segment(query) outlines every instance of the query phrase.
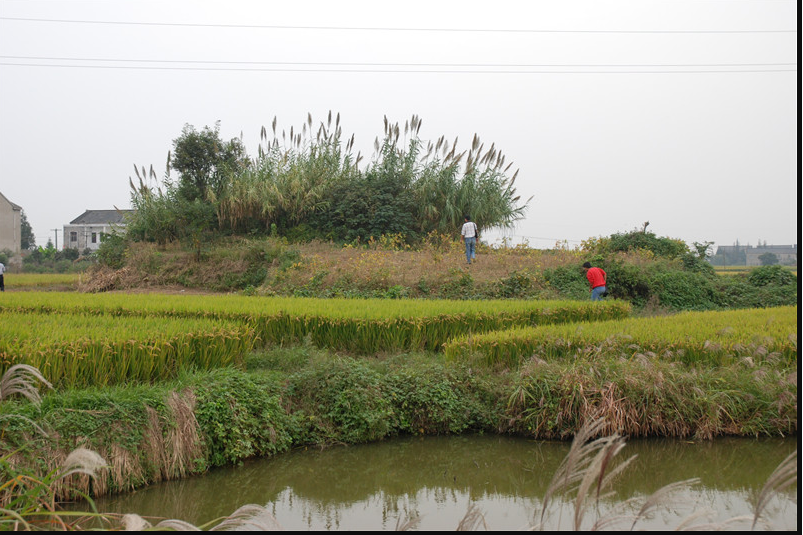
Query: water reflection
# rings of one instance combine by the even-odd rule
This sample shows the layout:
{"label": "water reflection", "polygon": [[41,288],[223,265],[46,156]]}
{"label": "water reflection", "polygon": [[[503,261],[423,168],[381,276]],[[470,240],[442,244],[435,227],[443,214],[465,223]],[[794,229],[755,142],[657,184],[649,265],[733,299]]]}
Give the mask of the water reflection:
{"label": "water reflection", "polygon": [[[229,514],[245,503],[267,505],[284,529],[338,529],[361,530],[394,529],[398,521],[417,516],[421,517],[420,529],[455,529],[471,504],[479,506],[490,529],[520,529],[532,524],[534,513],[540,512],[541,500],[553,474],[568,451],[568,444],[495,436],[460,436],[452,437],[406,437],[373,444],[293,451],[270,459],[250,461],[237,468],[215,470],[203,476],[182,481],[159,484],[134,493],[98,500],[98,510],[112,512],[136,512],[144,516],[179,518],[197,524]],[[637,457],[616,484],[617,500],[600,504],[605,512],[623,499],[643,497],[666,484],[695,477],[702,481],[687,497],[696,507],[715,508],[714,521],[752,513],[751,499],[786,455],[798,448],[796,439],[724,439],[699,443],[664,439],[630,441],[619,456],[623,458],[636,453]],[[772,518],[775,528],[795,529],[797,518],[793,489],[773,507]],[[676,508],[674,513],[660,515],[650,524],[638,524],[644,530],[676,525],[691,509]]]}

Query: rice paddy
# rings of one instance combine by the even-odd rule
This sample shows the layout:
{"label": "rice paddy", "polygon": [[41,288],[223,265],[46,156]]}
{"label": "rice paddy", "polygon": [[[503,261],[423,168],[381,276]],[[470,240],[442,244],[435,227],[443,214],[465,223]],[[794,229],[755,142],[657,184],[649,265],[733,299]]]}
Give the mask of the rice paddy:
{"label": "rice paddy", "polygon": [[446,344],[445,352],[448,357],[457,359],[479,354],[484,362],[491,365],[497,364],[516,365],[533,356],[546,360],[570,358],[593,352],[624,358],[648,355],[657,359],[695,364],[719,365],[745,358],[757,364],[767,359],[780,359],[789,367],[797,364],[797,307],[778,307],[774,308],[707,312],[687,312],[660,318],[632,318],[593,322],[584,321],[580,322],[517,328],[455,338]]}
{"label": "rice paddy", "polygon": [[[7,293],[0,302],[0,375],[17,363],[35,365],[57,390],[41,408],[25,412],[25,419],[47,422],[62,439],[58,445],[42,437],[32,451],[48,448],[58,460],[80,443],[98,450],[112,464],[109,473],[91,489],[96,494],[123,490],[301,446],[366,442],[400,434],[507,433],[540,439],[569,439],[590,420],[601,417],[608,423],[599,432],[641,437],[787,436],[797,431],[797,307],[683,313],[649,318],[631,317],[630,307],[620,302],[538,301],[444,301],[286,298],[228,295],[83,294],[33,291]],[[1,428],[8,448],[24,448],[33,443],[28,425]],[[0,416],[23,409],[18,405],[5,405]]]}
{"label": "rice paddy", "polygon": [[255,329],[256,336],[265,344],[297,343],[309,337],[317,346],[366,354],[392,350],[439,350],[443,344],[455,336],[518,326],[624,318],[630,314],[630,306],[622,302],[595,303],[571,301],[494,300],[480,301],[358,299],[329,299],[270,297],[254,297],[238,295],[160,295],[156,300],[152,294],[80,294],[65,292],[19,292],[0,302],[0,310],[50,314],[73,313],[125,318],[139,317],[214,318],[243,322]]}

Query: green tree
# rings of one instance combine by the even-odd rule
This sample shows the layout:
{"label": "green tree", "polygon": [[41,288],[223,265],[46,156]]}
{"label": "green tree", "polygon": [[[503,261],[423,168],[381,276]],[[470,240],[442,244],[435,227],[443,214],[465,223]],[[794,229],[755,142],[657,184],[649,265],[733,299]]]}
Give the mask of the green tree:
{"label": "green tree", "polygon": [[707,259],[711,256],[711,248],[714,242],[709,241],[701,242],[693,242],[693,247],[694,249],[693,254],[696,254],[697,258],[704,260]]}
{"label": "green tree", "polygon": [[415,180],[416,162],[416,153],[412,144],[408,152],[398,149],[398,134],[389,133],[386,137],[376,161],[372,163],[366,171],[346,181],[341,181],[334,189],[329,211],[325,212],[324,222],[325,228],[331,228],[336,236],[347,241],[377,237],[386,234],[401,234],[415,240],[415,203],[412,187]]}
{"label": "green tree", "polygon": [[35,247],[35,237],[31,226],[28,221],[27,217],[24,210],[21,210],[21,250],[29,250]]}
{"label": "green tree", "polygon": [[618,233],[611,235],[606,245],[609,252],[639,250],[648,250],[653,252],[657,256],[669,258],[678,258],[690,252],[688,246],[681,240],[664,237],[658,237],[654,233],[646,231],[646,223],[643,230],[636,230],[626,233]]}
{"label": "green tree", "polygon": [[178,194],[189,202],[198,199],[205,201],[218,196],[225,185],[228,176],[248,166],[248,158],[245,148],[240,139],[234,138],[225,143],[221,138],[219,131],[220,125],[218,120],[213,128],[206,126],[200,133],[190,124],[185,125],[180,136],[173,141],[173,153],[169,160],[171,168],[179,172]]}
{"label": "green tree", "polygon": [[774,253],[768,252],[760,255],[758,258],[762,266],[768,266],[775,265],[779,263],[778,257]]}

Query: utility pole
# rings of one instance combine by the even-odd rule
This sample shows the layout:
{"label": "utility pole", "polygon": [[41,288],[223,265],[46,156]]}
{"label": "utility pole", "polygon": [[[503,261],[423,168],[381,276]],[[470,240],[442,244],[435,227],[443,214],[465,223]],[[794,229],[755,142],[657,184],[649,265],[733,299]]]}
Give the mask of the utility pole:
{"label": "utility pole", "polygon": [[58,233],[59,229],[50,229],[53,230],[55,233],[55,249],[58,250]]}

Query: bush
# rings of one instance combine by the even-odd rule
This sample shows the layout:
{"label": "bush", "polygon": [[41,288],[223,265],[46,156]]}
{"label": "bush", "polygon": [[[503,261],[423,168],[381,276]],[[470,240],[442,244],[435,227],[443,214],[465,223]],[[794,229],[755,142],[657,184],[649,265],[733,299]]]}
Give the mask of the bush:
{"label": "bush", "polygon": [[616,299],[620,299],[628,301],[638,308],[647,304],[652,293],[651,284],[647,270],[641,266],[615,261],[610,261],[605,263],[601,264],[607,275],[607,287],[608,295]]}
{"label": "bush", "polygon": [[62,259],[71,261],[75,261],[79,258],[80,254],[77,248],[66,248],[59,252]]}
{"label": "bush", "polygon": [[715,293],[715,288],[711,280],[698,273],[679,271],[670,271],[656,274],[651,281],[654,286],[653,291],[658,298],[661,304],[675,310],[707,310],[717,308]]}
{"label": "bush", "polygon": [[791,271],[778,265],[770,265],[755,268],[749,274],[748,279],[751,284],[758,287],[765,286],[769,284],[773,284],[781,286],[796,284],[796,278]]}
{"label": "bush", "polygon": [[500,279],[497,284],[499,297],[508,298],[524,298],[528,297],[533,289],[533,282],[528,272],[521,273],[514,270],[508,277]]}
{"label": "bush", "polygon": [[[715,281],[716,299],[719,306],[731,308],[752,308],[794,305],[798,300],[797,280],[790,272],[778,273],[773,269],[758,268],[749,275],[743,276],[720,277]],[[769,268],[780,267],[778,266],[769,266]]]}
{"label": "bush", "polygon": [[635,230],[627,233],[617,233],[612,235],[606,239],[598,240],[594,245],[598,253],[624,252],[638,250],[648,250],[652,252],[657,256],[671,259],[680,257],[689,252],[688,246],[683,241],[664,237],[658,237],[653,233],[640,230]]}
{"label": "bush", "polygon": [[210,374],[203,383],[199,383],[194,389],[198,400],[196,418],[206,442],[208,461],[211,466],[220,466],[230,463],[236,463],[250,457],[269,455],[289,449],[292,442],[293,423],[280,404],[279,385],[271,380],[231,369],[223,369]]}
{"label": "bush", "polygon": [[360,443],[381,439],[390,433],[392,409],[391,404],[383,392],[381,375],[367,364],[359,360],[346,358],[331,358],[317,364],[310,369],[299,372],[289,377],[286,392],[287,399],[295,413],[308,427],[303,433],[302,442],[326,444],[335,442]]}
{"label": "bush", "polygon": [[552,269],[548,269],[544,270],[544,277],[547,282],[560,293],[562,298],[575,299],[589,299],[589,286],[588,281],[582,270],[576,266],[562,266]]}
{"label": "bush", "polygon": [[106,234],[97,251],[97,258],[100,264],[113,269],[118,269],[122,268],[125,262],[125,254],[127,246],[126,240],[123,236],[116,234]]}
{"label": "bush", "polygon": [[386,379],[387,389],[394,406],[394,426],[399,432],[415,434],[438,434],[459,433],[473,428],[484,427],[480,421],[490,411],[477,397],[478,390],[471,372],[463,368],[448,368],[438,364],[423,362],[413,366],[407,365],[389,372]]}

